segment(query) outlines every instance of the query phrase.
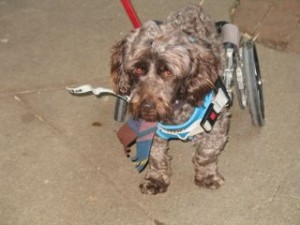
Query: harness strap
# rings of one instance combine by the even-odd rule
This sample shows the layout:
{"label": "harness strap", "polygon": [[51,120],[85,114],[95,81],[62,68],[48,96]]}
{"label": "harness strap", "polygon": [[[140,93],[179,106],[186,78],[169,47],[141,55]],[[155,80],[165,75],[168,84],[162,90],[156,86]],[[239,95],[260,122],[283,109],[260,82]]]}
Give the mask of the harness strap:
{"label": "harness strap", "polygon": [[219,115],[223,108],[227,106],[230,102],[230,98],[224,85],[220,77],[219,77],[214,84],[214,89],[205,96],[203,100],[203,105],[196,107],[194,112],[188,121],[180,125],[167,125],[158,123],[157,135],[166,140],[173,139],[177,139],[186,140],[190,139],[195,135],[204,132],[210,132],[212,129]]}

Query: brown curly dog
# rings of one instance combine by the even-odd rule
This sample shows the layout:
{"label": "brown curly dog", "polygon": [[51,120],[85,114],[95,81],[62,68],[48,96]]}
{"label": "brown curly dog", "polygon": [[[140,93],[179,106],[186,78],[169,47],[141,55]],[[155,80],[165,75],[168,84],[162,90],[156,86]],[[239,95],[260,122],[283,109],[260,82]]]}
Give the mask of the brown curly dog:
{"label": "brown curly dog", "polygon": [[[211,91],[217,78],[223,74],[225,59],[223,46],[214,24],[210,17],[205,14],[201,6],[195,5],[191,5],[171,15],[164,22],[150,21],[146,22],[141,28],[133,30],[114,46],[111,58],[111,75],[115,92],[121,95],[131,95],[130,112],[133,118],[148,121],[158,121],[165,124],[183,124],[193,113],[195,107],[202,104],[204,96]],[[193,163],[195,171],[195,182],[198,186],[212,188],[219,188],[225,180],[219,173],[217,167],[217,158],[227,142],[227,137],[229,122],[228,109],[224,108],[221,112],[211,132],[202,132],[193,137],[192,141],[196,148]],[[139,187],[142,193],[149,194],[155,194],[165,192],[170,184],[171,170],[170,162],[171,158],[168,154],[168,141],[156,135],[152,145],[148,168],[145,176]]]}

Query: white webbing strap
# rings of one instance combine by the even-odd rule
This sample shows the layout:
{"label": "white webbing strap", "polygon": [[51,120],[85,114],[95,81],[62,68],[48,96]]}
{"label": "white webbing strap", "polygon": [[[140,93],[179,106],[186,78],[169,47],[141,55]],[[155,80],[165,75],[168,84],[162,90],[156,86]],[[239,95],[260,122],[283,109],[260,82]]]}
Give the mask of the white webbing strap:
{"label": "white webbing strap", "polygon": [[105,88],[100,87],[94,88],[90,85],[86,84],[88,85],[83,85],[73,88],[66,87],[66,91],[67,90],[72,94],[78,95],[91,93],[97,96],[103,94],[111,94],[121,98],[128,102],[130,101],[130,96],[123,96],[116,94],[113,90]]}

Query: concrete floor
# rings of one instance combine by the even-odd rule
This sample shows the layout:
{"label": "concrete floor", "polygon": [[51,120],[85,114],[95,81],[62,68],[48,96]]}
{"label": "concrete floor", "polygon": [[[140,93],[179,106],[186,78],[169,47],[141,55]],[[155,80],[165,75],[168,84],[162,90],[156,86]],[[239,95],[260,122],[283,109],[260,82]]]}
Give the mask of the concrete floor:
{"label": "concrete floor", "polygon": [[[113,120],[114,97],[73,97],[64,88],[88,83],[98,86],[109,87],[109,58],[111,45],[131,29],[131,25],[119,2],[107,0],[76,0],[52,1],[30,0],[0,0],[0,122],[0,225],[113,225],[117,224],[132,225],[235,225],[300,225],[300,125],[300,75],[300,55],[283,53],[258,45],[264,87],[266,114],[266,125],[262,128],[256,128],[251,125],[249,113],[239,109],[237,101],[232,108],[232,121],[229,142],[219,161],[220,170],[227,180],[221,189],[214,191],[200,189],[193,184],[192,152],[188,143],[172,142],[173,168],[172,184],[166,194],[155,196],[143,196],[138,189],[138,184],[143,174],[138,174],[123,153],[115,134],[120,124]],[[162,19],[170,12],[190,2],[200,3],[198,1],[162,0],[140,0],[133,2],[142,21],[149,19]],[[229,10],[235,0],[205,0],[204,5],[215,20],[229,19]]]}

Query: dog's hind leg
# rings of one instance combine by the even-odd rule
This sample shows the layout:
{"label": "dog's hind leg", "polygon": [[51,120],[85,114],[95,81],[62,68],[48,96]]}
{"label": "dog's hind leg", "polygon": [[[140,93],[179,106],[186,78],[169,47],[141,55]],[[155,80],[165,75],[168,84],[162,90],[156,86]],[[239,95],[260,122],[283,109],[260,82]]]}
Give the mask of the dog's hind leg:
{"label": "dog's hind leg", "polygon": [[195,170],[195,184],[201,187],[205,187],[213,189],[219,188],[224,182],[223,176],[219,174],[217,166],[217,158],[218,156],[224,148],[227,141],[228,122],[229,120],[228,116],[225,114],[221,115],[214,127],[214,128],[210,133],[206,133],[199,135],[195,137],[196,149],[195,155],[193,159],[193,162]]}
{"label": "dog's hind leg", "polygon": [[167,153],[168,149],[168,142],[165,140],[155,136],[151,150],[149,161],[148,169],[145,177],[142,181],[140,185],[140,189],[143,194],[152,194],[152,195],[160,193],[166,192],[168,187],[170,183],[170,178],[172,173],[170,164],[171,158]]}

